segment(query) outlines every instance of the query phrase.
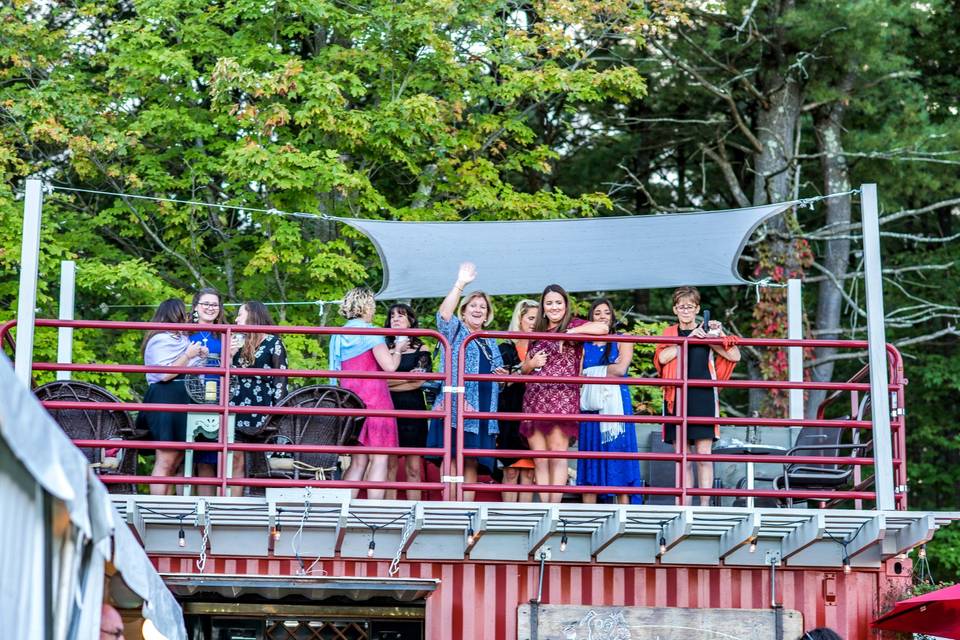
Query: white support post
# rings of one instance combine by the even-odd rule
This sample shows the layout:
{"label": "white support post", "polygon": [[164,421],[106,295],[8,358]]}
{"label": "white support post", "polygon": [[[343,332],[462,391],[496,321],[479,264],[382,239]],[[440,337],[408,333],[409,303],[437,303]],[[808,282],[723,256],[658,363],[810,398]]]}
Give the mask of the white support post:
{"label": "white support post", "polygon": [[[59,308],[59,320],[73,320],[75,304],[75,273],[76,265],[74,261],[65,260],[61,262],[61,274]],[[72,364],[72,349],[73,327],[59,327],[58,332],[58,342],[57,363],[62,364]],[[72,376],[72,371],[58,371],[56,375],[57,380],[70,380]]]}
{"label": "white support post", "polygon": [[871,398],[871,413],[874,459],[874,472],[877,510],[891,510],[895,509],[888,385],[888,360],[886,350],[882,280],[882,270],[879,235],[879,214],[876,184],[863,184],[861,188],[861,200],[867,319]]}
{"label": "white support post", "polygon": [[29,388],[31,386],[33,357],[35,310],[36,305],[42,201],[42,182],[37,179],[27,179],[26,184],[22,233],[21,263],[18,300],[15,363],[15,371],[18,379]]}
{"label": "white support post", "polygon": [[[803,336],[802,283],[800,279],[789,279],[787,285],[788,301],[788,339],[793,340],[801,340]],[[788,362],[789,382],[803,382],[803,347],[788,347]],[[791,419],[801,420],[804,416],[804,401],[802,389],[789,389],[789,415]],[[799,427],[793,426],[791,430],[791,444],[795,444]]]}

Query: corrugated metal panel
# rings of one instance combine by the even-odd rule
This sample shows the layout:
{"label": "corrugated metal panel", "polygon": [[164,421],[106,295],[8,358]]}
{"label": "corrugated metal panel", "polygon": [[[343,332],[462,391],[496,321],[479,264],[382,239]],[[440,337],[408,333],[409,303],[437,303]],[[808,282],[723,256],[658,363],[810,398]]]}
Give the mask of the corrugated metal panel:
{"label": "corrugated metal panel", "polygon": [[[770,607],[770,574],[768,569],[577,565],[549,565],[545,569],[542,603],[575,605],[762,609]],[[401,563],[399,577],[440,579],[440,586],[426,602],[426,638],[491,638],[513,640],[517,637],[517,606],[536,597],[539,565],[534,563],[518,564],[468,563]],[[777,571],[777,599],[786,608],[802,612],[805,630],[829,625],[848,640],[875,638],[868,625],[910,579],[885,575],[885,571],[857,570],[848,575],[832,571],[784,568]],[[294,575],[299,564],[291,559],[209,558],[205,573],[233,573]],[[316,575],[387,577],[389,562],[323,560],[315,566]],[[154,562],[161,573],[195,572],[195,558],[159,557]],[[836,591],[836,604],[826,603],[824,580],[832,580]]]}

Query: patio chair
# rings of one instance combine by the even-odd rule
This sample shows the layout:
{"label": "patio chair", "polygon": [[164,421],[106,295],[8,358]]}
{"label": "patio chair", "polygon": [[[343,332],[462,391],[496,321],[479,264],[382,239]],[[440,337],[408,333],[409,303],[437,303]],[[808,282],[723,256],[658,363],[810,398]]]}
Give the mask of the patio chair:
{"label": "patio chair", "polygon": [[[364,421],[364,417],[317,415],[270,415],[263,427],[267,443],[329,445],[348,446],[355,445]],[[330,479],[337,474],[338,455],[334,453],[306,453],[258,452],[247,454],[247,476],[259,478],[322,478]],[[278,403],[278,407],[360,409],[366,407],[358,396],[349,390],[330,385],[312,385],[292,391]]]}
{"label": "patio chair", "polygon": [[[837,457],[846,454],[853,458],[862,455],[872,448],[872,441],[861,441],[861,429],[848,429],[825,427],[802,427],[795,444],[784,455]],[[855,465],[827,463],[828,464],[798,463],[784,465],[782,474],[771,478],[774,490],[784,489],[839,490],[851,484],[855,474]],[[865,396],[859,406],[856,419],[863,420],[869,411],[869,396]],[[850,433],[850,442],[843,442],[842,438],[845,433]],[[787,506],[793,506],[793,499],[787,498],[780,503],[785,502]],[[820,501],[822,509],[827,501]]]}
{"label": "patio chair", "polygon": [[[131,416],[128,412],[120,410],[76,409],[49,409],[49,413],[71,440],[142,440],[147,435],[136,430]],[[87,382],[71,381],[56,381],[35,388],[35,395],[41,401],[106,402],[121,402],[116,397],[101,387]],[[86,448],[80,449],[87,458],[92,469],[99,475],[135,475],[137,467],[137,449],[112,448]],[[134,489],[132,484],[105,483],[111,493],[132,493]]]}

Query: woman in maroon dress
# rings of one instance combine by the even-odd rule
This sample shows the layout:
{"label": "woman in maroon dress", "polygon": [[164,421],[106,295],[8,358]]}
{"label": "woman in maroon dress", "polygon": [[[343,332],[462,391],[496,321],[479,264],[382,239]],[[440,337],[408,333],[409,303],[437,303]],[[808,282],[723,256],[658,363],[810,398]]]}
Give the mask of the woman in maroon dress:
{"label": "woman in maroon dress", "polygon": [[[532,340],[529,346],[527,356],[521,364],[521,373],[541,378],[552,376],[575,376],[580,374],[583,349],[583,342],[555,340]],[[589,322],[573,317],[568,293],[556,283],[545,288],[541,296],[535,331],[573,334],[604,335],[608,333],[608,324],[601,322]],[[580,384],[527,383],[522,406],[524,413],[564,415],[580,413]],[[527,438],[531,450],[566,451],[579,432],[579,424],[575,421],[545,419],[531,420],[521,421],[520,433]],[[562,458],[534,458],[536,485],[566,485],[568,476],[568,461]],[[542,492],[540,498],[542,502],[560,502],[563,494]]]}

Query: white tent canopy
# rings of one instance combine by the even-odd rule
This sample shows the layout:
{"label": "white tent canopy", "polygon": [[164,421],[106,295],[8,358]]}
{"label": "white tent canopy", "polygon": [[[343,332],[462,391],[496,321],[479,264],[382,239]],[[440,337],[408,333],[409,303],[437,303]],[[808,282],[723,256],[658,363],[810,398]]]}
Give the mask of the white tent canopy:
{"label": "white tent canopy", "polygon": [[[110,500],[110,496],[98,478],[88,469],[88,462],[27,388],[18,380],[7,357],[0,355],[0,487],[0,511],[5,517],[0,523],[0,547],[5,550],[0,559],[0,619],[11,629],[33,630],[38,634],[47,629],[61,629],[70,619],[71,605],[80,608],[77,638],[86,639],[98,636],[105,562],[112,562],[126,585],[143,600],[142,613],[165,637],[174,640],[187,638],[181,608]],[[76,533],[70,557],[81,558],[81,547],[93,546],[88,565],[63,563],[64,554],[49,554],[43,543],[51,522],[43,515],[42,500],[37,498],[43,491],[64,503]],[[43,581],[45,562],[53,566],[65,587],[56,591],[63,599],[53,603],[55,620],[46,620]]]}
{"label": "white tent canopy", "polygon": [[378,298],[386,299],[441,297],[448,293],[460,261],[476,263],[479,275],[473,286],[492,294],[530,294],[539,292],[548,284],[556,282],[573,292],[655,288],[686,285],[711,286],[747,283],[737,272],[737,263],[748,238],[762,222],[797,203],[789,202],[748,208],[696,213],[534,221],[476,222],[398,222],[345,218],[336,218],[366,234],[375,245],[383,262],[384,280]]}

